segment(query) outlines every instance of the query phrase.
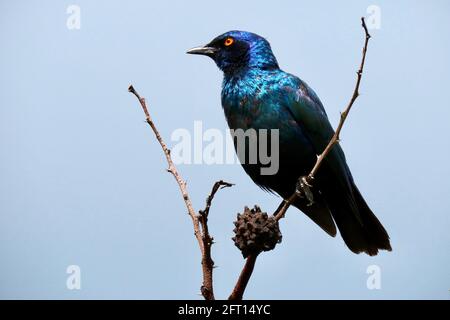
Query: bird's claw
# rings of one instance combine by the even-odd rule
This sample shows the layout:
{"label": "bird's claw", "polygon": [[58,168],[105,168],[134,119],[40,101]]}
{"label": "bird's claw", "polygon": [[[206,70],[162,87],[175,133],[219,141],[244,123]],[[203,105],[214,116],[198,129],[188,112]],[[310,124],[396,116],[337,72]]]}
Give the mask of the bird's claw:
{"label": "bird's claw", "polygon": [[306,176],[302,176],[304,177],[299,178],[297,182],[296,189],[296,193],[301,197],[305,197],[308,201],[308,202],[307,206],[311,206],[314,202],[314,199],[312,189],[311,191],[312,186]]}

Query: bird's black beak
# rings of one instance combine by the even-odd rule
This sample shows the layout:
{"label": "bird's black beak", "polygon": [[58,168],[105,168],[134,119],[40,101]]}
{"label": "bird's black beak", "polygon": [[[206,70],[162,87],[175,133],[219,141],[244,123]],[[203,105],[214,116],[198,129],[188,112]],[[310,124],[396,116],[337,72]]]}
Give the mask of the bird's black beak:
{"label": "bird's black beak", "polygon": [[212,57],[217,53],[218,49],[213,47],[207,46],[207,45],[205,46],[192,48],[185,53],[189,54],[193,54],[204,55]]}

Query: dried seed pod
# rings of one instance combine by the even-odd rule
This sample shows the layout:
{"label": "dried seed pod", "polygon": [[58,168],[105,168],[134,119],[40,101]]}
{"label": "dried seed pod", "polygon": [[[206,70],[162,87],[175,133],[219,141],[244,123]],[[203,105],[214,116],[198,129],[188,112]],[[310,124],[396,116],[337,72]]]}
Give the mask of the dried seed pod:
{"label": "dried seed pod", "polygon": [[280,231],[278,222],[272,217],[270,217],[257,206],[252,209],[245,207],[243,214],[237,214],[237,219],[234,223],[235,227],[234,231],[235,235],[232,239],[240,250],[245,258],[251,254],[257,254],[263,251],[269,251],[275,248],[276,244],[281,242],[282,238],[282,235]]}

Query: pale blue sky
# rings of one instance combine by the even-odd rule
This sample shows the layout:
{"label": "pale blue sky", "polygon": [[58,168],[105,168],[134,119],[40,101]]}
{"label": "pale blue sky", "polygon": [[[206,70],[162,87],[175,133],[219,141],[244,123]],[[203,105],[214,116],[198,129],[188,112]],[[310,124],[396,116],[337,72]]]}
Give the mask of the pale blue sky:
{"label": "pale blue sky", "polygon": [[[201,279],[199,252],[190,221],[173,178],[165,171],[166,165],[160,149],[146,125],[136,99],[126,91],[130,82],[149,101],[151,113],[166,141],[176,128],[192,129],[195,120],[202,120],[205,128],[227,128],[220,104],[221,74],[210,59],[185,55],[186,49],[203,43],[232,28],[256,32],[269,40],[282,68],[301,77],[318,93],[334,125],[352,93],[363,40],[359,19],[373,3],[381,8],[381,29],[373,31],[360,96],[342,133],[342,143],[356,181],[373,210],[388,229],[394,251],[373,257],[351,254],[340,237],[330,238],[294,208],[282,223],[283,241],[274,251],[261,255],[245,296],[249,298],[288,299],[329,298],[383,299],[429,298],[450,299],[450,203],[450,139],[448,131],[450,116],[448,97],[450,42],[449,2],[443,1],[351,1],[345,3],[326,1],[184,1],[0,1],[0,7],[0,298],[133,298],[144,299],[197,298]],[[271,213],[280,200],[256,187],[238,165],[183,165],[178,168],[186,179],[196,208],[201,208],[214,180],[223,179],[237,184],[219,193],[211,210],[210,229],[216,240],[214,249],[216,297],[227,297],[244,262],[231,240],[234,216],[246,205],[258,204]],[[73,264],[81,267],[82,290],[66,289],[66,267]],[[81,7],[81,30],[66,29],[66,8],[72,3]],[[381,267],[381,290],[367,290],[367,267],[374,264]]]}

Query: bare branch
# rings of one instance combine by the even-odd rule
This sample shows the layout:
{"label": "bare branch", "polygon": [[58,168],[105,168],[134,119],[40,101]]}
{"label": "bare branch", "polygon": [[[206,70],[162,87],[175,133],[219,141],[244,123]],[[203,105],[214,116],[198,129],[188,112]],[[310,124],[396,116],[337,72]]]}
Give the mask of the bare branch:
{"label": "bare branch", "polygon": [[206,208],[203,212],[207,214],[197,214],[193,207],[192,202],[188,193],[185,180],[183,180],[171,158],[170,151],[162,138],[153,121],[148,111],[145,99],[138,94],[132,85],[129,85],[128,91],[135,95],[139,101],[146,117],[146,121],[151,128],[163,151],[167,161],[168,165],[167,171],[171,173],[175,179],[179,187],[185,204],[192,221],[195,235],[202,255],[202,264],[203,282],[201,288],[202,295],[207,300],[214,300],[213,285],[213,262],[211,258],[211,253],[210,248],[212,243],[212,239],[209,234],[207,224],[207,215],[209,212],[212,200],[216,192],[221,188],[231,186],[231,184],[221,181],[217,182],[214,186],[212,192],[208,198]]}
{"label": "bare branch", "polygon": [[[221,180],[214,183],[211,192],[208,196],[206,200],[206,205],[205,209],[199,211],[199,221],[201,225],[202,233],[202,239],[203,243],[204,253],[202,257],[202,265],[208,270],[213,270],[214,266],[214,262],[211,256],[211,248],[214,239],[210,236],[208,226],[208,217],[212,202],[217,191],[224,188],[233,186],[233,184]],[[213,286],[212,271],[210,274],[209,272],[205,275],[208,277],[206,283],[210,283],[212,285],[209,287],[202,285],[201,290],[202,295],[204,296],[206,300],[214,300],[213,290],[212,292]]]}
{"label": "bare branch", "polygon": [[252,274],[257,258],[258,255],[252,254],[247,257],[245,264],[237,282],[231,294],[228,299],[229,300],[242,300],[244,292]]}
{"label": "bare branch", "polygon": [[339,143],[340,133],[350,111],[355,101],[359,95],[359,89],[364,67],[367,49],[369,40],[371,36],[368,31],[364,18],[361,18],[362,24],[365,34],[365,43],[363,49],[362,58],[360,66],[357,72],[357,79],[353,93],[349,103],[345,110],[341,114],[340,121],[336,130],[332,138],[329,143],[325,149],[318,157],[316,163],[311,171],[308,176],[310,183],[314,178],[324,159],[329,153],[335,144]]}

